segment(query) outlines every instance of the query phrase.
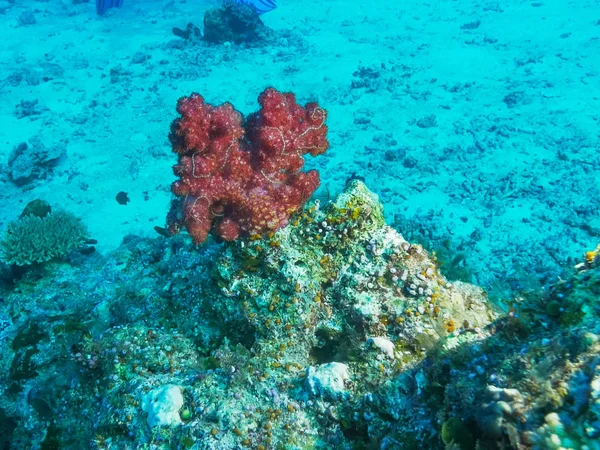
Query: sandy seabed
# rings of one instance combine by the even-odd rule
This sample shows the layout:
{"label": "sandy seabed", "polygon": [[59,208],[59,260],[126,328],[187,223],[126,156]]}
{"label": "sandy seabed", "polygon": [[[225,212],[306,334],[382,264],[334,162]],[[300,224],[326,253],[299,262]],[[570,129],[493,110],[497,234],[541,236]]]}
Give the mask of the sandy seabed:
{"label": "sandy seabed", "polygon": [[[219,1],[125,1],[124,7],[98,18],[93,3],[0,0],[0,230],[17,217],[28,201],[41,198],[84,219],[101,253],[116,248],[125,235],[155,236],[154,226],[164,226],[176,158],[169,149],[168,134],[178,97],[199,91],[210,103],[232,102],[244,115],[257,110],[256,96],[267,86],[295,93],[301,103],[315,100],[328,110],[331,148],[327,153],[307,163],[321,172],[321,198],[338,193],[351,175],[360,176],[382,198],[388,218],[408,239],[423,241],[432,250],[450,248],[457,266],[467,265],[475,282],[491,289],[529,289],[556,278],[562,268],[598,242],[600,231],[600,57],[600,5],[595,1],[542,1],[490,2],[468,1],[404,2],[314,1],[281,0],[277,9],[261,17],[278,34],[272,43],[250,48],[187,42],[171,33],[173,27],[185,28],[189,21],[202,28],[203,13]],[[40,157],[34,170],[25,178],[15,159],[24,143]],[[119,191],[127,192],[131,202],[121,206],[114,198]]]}

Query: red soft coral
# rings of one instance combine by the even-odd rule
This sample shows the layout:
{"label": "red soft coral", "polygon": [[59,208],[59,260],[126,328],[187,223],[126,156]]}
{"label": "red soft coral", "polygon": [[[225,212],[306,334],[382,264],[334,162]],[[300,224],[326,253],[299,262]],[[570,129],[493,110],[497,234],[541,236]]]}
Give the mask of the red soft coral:
{"label": "red soft coral", "polygon": [[212,230],[224,240],[232,241],[241,236],[253,235],[276,230],[286,225],[290,216],[302,206],[319,186],[319,176],[316,170],[300,172],[304,164],[304,155],[308,153],[315,157],[328,149],[326,118],[326,111],[313,102],[303,107],[297,104],[294,95],[268,88],[259,96],[260,110],[243,121],[243,116],[228,103],[215,107],[206,103],[198,93],[178,100],[177,110],[181,117],[172,122],[170,138],[174,150],[180,157],[173,171],[181,178],[172,185],[172,192],[181,199],[174,203],[169,216],[169,230],[176,233],[183,225],[196,243],[202,243]]}

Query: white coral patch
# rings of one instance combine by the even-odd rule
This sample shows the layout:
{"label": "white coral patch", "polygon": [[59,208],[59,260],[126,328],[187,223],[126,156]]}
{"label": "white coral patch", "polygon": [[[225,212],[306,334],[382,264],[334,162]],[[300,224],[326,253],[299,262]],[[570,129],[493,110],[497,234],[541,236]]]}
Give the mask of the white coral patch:
{"label": "white coral patch", "polygon": [[143,398],[142,403],[142,409],[149,414],[147,420],[149,427],[160,426],[170,426],[177,425],[182,423],[179,412],[184,402],[183,396],[180,388],[173,385],[165,385],[154,389],[146,394]]}
{"label": "white coral patch", "polygon": [[307,387],[311,394],[315,396],[322,396],[336,398],[343,394],[345,390],[345,381],[349,379],[348,365],[341,363],[334,362],[313,367],[313,365],[307,369]]}
{"label": "white coral patch", "polygon": [[384,337],[371,337],[367,342],[371,345],[377,348],[386,355],[390,358],[394,358],[394,351],[395,347],[392,341]]}

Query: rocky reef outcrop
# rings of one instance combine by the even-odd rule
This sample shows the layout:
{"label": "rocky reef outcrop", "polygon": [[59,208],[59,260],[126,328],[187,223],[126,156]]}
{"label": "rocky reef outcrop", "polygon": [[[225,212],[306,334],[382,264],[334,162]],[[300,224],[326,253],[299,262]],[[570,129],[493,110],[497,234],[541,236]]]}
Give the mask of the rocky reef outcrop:
{"label": "rocky reef outcrop", "polygon": [[331,204],[310,203],[279,231],[229,243],[209,243],[197,249],[186,236],[150,239],[129,236],[117,251],[106,257],[94,255],[71,266],[51,264],[45,277],[32,280],[26,276],[4,292],[0,306],[1,364],[0,427],[10,448],[183,449],[471,449],[596,448],[600,431],[599,336],[600,267],[594,250],[574,270],[571,278],[529,298],[515,299],[507,312],[491,304],[482,289],[470,284],[448,281],[440,271],[435,256],[419,245],[412,244],[384,223],[382,203],[362,182],[354,179]]}

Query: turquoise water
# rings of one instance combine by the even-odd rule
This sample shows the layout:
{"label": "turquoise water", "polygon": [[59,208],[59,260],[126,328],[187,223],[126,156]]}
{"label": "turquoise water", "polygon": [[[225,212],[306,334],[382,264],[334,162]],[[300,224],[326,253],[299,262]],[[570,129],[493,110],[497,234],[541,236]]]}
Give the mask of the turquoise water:
{"label": "turquoise water", "polygon": [[[306,158],[306,168],[319,170],[321,182],[315,196],[324,204],[341,192],[350,178],[361,178],[383,203],[386,222],[407,240],[435,253],[448,280],[471,282],[485,289],[499,306],[522,294],[542,292],[564,276],[599,242],[600,227],[600,6],[597,1],[396,1],[280,0],[276,9],[260,16],[266,27],[262,41],[207,43],[202,38],[205,11],[222,6],[220,1],[129,1],[99,17],[92,2],[64,0],[50,1],[0,0],[0,213],[0,230],[3,234],[31,200],[41,199],[80,218],[87,228],[94,258],[109,258],[112,268],[118,267],[124,239],[159,238],[170,207],[175,156],[168,136],[178,98],[197,92],[215,106],[229,101],[244,117],[260,109],[256,98],[268,87],[295,94],[299,103],[316,102],[327,111],[329,149],[322,155]],[[0,319],[15,321],[1,330],[0,336],[13,340],[28,314],[35,316],[36,305],[4,305]],[[58,275],[39,274],[26,280],[28,286],[60,283],[61,277],[76,277],[82,291],[87,290],[84,274],[71,275],[64,266]],[[23,414],[14,404],[28,401],[23,395],[3,400],[0,424],[12,430],[12,422],[3,417]],[[118,295],[135,296],[148,287],[141,274],[139,279],[127,282]],[[14,295],[15,270],[3,266],[3,290]],[[36,446],[45,439],[41,436],[26,438],[13,448],[61,448]],[[65,296],[63,312],[77,303],[72,294]],[[149,321],[136,307],[132,324]],[[40,413],[43,422],[52,423],[51,412]],[[107,284],[124,281],[111,272]],[[181,36],[190,22],[193,36]],[[127,193],[127,201],[117,201],[118,193]],[[6,353],[5,372],[13,364]],[[209,247],[202,262],[214,256]],[[88,448],[86,442],[65,448]]]}
{"label": "turquoise water", "polygon": [[[5,176],[0,220],[7,225],[31,199],[43,198],[84,218],[101,252],[115,248],[126,234],[153,236],[153,226],[164,225],[174,160],[166,138],[177,98],[197,91],[214,104],[229,101],[244,114],[257,110],[256,96],[267,86],[295,93],[300,101],[317,100],[328,112],[330,151],[307,163],[321,172],[322,188],[336,194],[352,172],[365,178],[368,185],[382,196],[388,220],[432,248],[447,247],[462,254],[478,284],[514,289],[528,287],[527,273],[550,282],[563,266],[594,244],[598,234],[598,70],[598,5],[594,2],[399,2],[383,1],[374,6],[363,2],[331,1],[307,5],[292,0],[261,17],[276,34],[271,42],[251,48],[191,44],[171,33],[174,26],[184,29],[189,21],[202,28],[204,11],[219,2],[131,2],[98,18],[92,4],[63,2],[5,2],[2,7],[2,136],[4,165],[15,147],[36,138],[59,157],[57,162],[18,186]],[[113,199],[120,190],[129,193],[131,202],[123,207]]]}

